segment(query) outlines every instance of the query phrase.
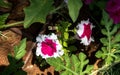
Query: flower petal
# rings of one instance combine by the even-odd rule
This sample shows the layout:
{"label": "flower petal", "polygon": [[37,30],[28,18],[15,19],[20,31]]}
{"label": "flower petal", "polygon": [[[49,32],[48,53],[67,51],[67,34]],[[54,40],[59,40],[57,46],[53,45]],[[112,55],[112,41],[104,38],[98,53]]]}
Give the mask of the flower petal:
{"label": "flower petal", "polygon": [[59,41],[57,37],[53,32],[51,35],[41,35],[39,34],[37,38],[36,36],[36,40],[38,43],[37,42],[36,54],[37,56],[41,55],[43,59],[44,58],[47,59],[45,58],[55,57],[59,57],[63,55],[64,53],[63,49],[62,51],[62,46],[59,42]]}
{"label": "flower petal", "polygon": [[80,21],[82,22],[78,24],[77,27],[78,28],[77,33],[80,39],[81,39],[81,43],[83,43],[85,45],[89,45],[91,41],[93,41],[91,38],[93,25],[91,25],[93,24],[89,22],[89,18],[87,21],[82,20],[84,21]]}

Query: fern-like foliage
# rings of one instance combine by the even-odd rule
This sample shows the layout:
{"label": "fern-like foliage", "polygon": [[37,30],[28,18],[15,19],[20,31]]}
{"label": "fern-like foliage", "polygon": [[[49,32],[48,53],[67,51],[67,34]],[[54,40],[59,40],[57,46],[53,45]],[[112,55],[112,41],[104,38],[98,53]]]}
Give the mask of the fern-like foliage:
{"label": "fern-like foliage", "polygon": [[101,58],[104,60],[105,60],[105,64],[103,64],[108,66],[112,64],[113,62],[120,61],[119,57],[120,51],[120,46],[119,48],[120,42],[120,35],[117,31],[119,27],[119,25],[114,25],[112,20],[111,20],[108,15],[104,10],[103,12],[103,17],[101,21],[101,22],[104,27],[101,31],[103,35],[107,36],[100,39],[100,40],[103,45],[104,46],[100,49],[102,50],[100,50],[96,53],[96,57]]}
{"label": "fern-like foliage", "polygon": [[55,70],[60,72],[60,75],[85,75],[90,73],[93,68],[93,66],[89,65],[88,66],[89,61],[90,60],[86,59],[86,55],[83,53],[79,53],[78,57],[77,55],[72,55],[71,57],[67,55],[65,55],[64,54],[63,59],[59,58],[50,58],[46,60],[49,64],[55,67]]}
{"label": "fern-like foliage", "polygon": [[0,26],[5,24],[5,22],[9,14],[2,14],[4,15],[0,15]]}

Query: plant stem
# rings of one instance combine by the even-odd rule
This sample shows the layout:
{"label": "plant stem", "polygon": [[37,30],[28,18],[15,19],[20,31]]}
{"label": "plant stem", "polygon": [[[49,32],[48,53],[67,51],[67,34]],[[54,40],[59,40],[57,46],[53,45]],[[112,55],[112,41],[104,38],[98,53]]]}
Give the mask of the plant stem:
{"label": "plant stem", "polygon": [[97,70],[91,73],[90,75],[93,75],[105,69],[106,68],[108,67],[106,65],[104,66],[101,68],[100,68]]}
{"label": "plant stem", "polygon": [[1,24],[0,29],[5,28],[11,27],[14,26],[19,26],[19,24],[21,24],[25,21],[20,21],[18,22],[12,23],[10,24],[2,25]]}
{"label": "plant stem", "polygon": [[[107,60],[110,56],[111,52],[111,38],[109,26],[110,25],[106,26],[107,31],[108,43],[108,47],[107,45],[108,49],[108,51]],[[105,65],[109,65],[111,63],[106,62]]]}
{"label": "plant stem", "polygon": [[103,70],[104,70],[109,67],[109,69],[116,65],[117,64],[119,64],[120,62],[120,61],[115,61],[113,64],[109,65],[105,65],[101,68],[100,68],[97,70],[91,73],[90,75],[93,75]]}
{"label": "plant stem", "polygon": [[110,36],[110,32],[108,28],[107,27],[108,37],[108,42],[109,40],[108,49],[110,54],[111,46],[111,42],[110,38],[111,40]]}

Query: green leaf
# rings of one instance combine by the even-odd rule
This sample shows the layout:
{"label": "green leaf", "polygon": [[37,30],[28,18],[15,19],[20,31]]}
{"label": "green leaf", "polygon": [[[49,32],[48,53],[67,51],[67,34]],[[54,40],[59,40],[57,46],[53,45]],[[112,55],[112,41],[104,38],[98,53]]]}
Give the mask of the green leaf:
{"label": "green leaf", "polygon": [[106,25],[104,24],[108,23],[109,15],[103,10],[102,14],[103,16],[101,22],[102,25]]}
{"label": "green leaf", "polygon": [[103,15],[101,22],[102,25],[105,25],[105,28],[109,28],[109,31],[112,25],[113,25],[113,21],[109,16],[107,13],[106,11],[105,13],[104,9],[102,13]]}
{"label": "green leaf", "polygon": [[75,64],[74,67],[75,72],[78,73],[79,73],[79,69],[78,68],[80,67],[80,63],[77,56],[76,55],[72,55],[71,60],[72,58],[72,63]]}
{"label": "green leaf", "polygon": [[56,71],[63,70],[62,66],[64,65],[63,61],[59,58],[49,58],[46,60],[49,64],[54,66]]}
{"label": "green leaf", "polygon": [[101,58],[103,54],[102,55],[103,52],[99,50],[99,52],[98,50],[95,56],[98,58]]}
{"label": "green leaf", "polygon": [[107,35],[107,30],[105,29],[103,29],[101,30],[102,34]]}
{"label": "green leaf", "polygon": [[68,0],[68,6],[69,14],[73,22],[75,22],[77,20],[79,13],[80,10],[83,5],[82,1],[80,0]]}
{"label": "green leaf", "polygon": [[[2,74],[0,71],[0,75],[27,75],[25,74],[27,73],[20,68],[25,64],[20,60],[16,60],[13,56],[9,54],[8,57],[9,62],[10,64],[9,65],[5,67],[4,71],[2,71]],[[19,73],[20,74],[18,74],[18,73]]]}
{"label": "green leaf", "polygon": [[57,71],[60,71],[61,75],[85,75],[90,73],[93,68],[91,65],[91,68],[89,64],[88,66],[89,61],[90,60],[86,59],[86,55],[84,53],[80,53],[77,57],[77,55],[72,55],[71,57],[67,55],[64,55],[62,59],[58,58],[50,58],[46,60],[50,65],[54,66]]}
{"label": "green leaf", "polygon": [[63,45],[64,47],[68,47],[68,46],[67,42],[63,41]]}
{"label": "green leaf", "polygon": [[101,10],[105,8],[106,6],[106,2],[108,1],[104,1],[100,0],[100,1],[95,2],[96,6],[98,6]]}
{"label": "green leaf", "polygon": [[98,58],[106,59],[104,58],[107,57],[108,52],[106,48],[107,47],[102,47],[102,50],[100,50],[94,55]]}
{"label": "green leaf", "polygon": [[9,15],[10,14],[2,14],[4,15],[0,15],[0,26],[5,24],[5,22],[7,19]]}
{"label": "green leaf", "polygon": [[4,0],[0,0],[0,6],[3,7],[8,8],[12,5],[9,3]]}
{"label": "green leaf", "polygon": [[69,45],[68,50],[70,50],[70,52],[78,50],[76,49],[78,48],[74,46],[70,46]]}
{"label": "green leaf", "polygon": [[46,21],[46,17],[50,12],[51,11],[52,11],[54,7],[52,6],[53,4],[53,0],[30,0],[30,4],[31,3],[29,7],[28,5],[28,7],[24,9],[25,14],[24,27],[24,28],[28,28],[32,23],[37,22],[45,23]]}
{"label": "green leaf", "polygon": [[114,26],[111,32],[110,31],[110,35],[113,35],[117,32],[118,26]]}
{"label": "green leaf", "polygon": [[67,40],[69,37],[69,33],[68,32],[64,32],[64,38]]}
{"label": "green leaf", "polygon": [[108,46],[108,42],[107,38],[102,38],[100,39],[101,43],[103,43],[104,46]]}
{"label": "green leaf", "polygon": [[120,42],[120,34],[119,33],[115,35],[113,42],[114,44]]}
{"label": "green leaf", "polygon": [[[86,60],[86,55],[84,53],[80,53],[79,56],[80,62],[81,60],[80,67],[80,71],[81,69],[80,74],[80,75],[84,75],[84,71],[83,70],[85,65],[88,64],[89,60]],[[83,62],[84,62],[84,63],[83,64]],[[83,71],[83,72],[82,73],[82,71]]]}
{"label": "green leaf", "polygon": [[106,59],[107,63],[106,61],[107,64],[111,64],[113,60],[113,57],[112,56],[108,56]]}
{"label": "green leaf", "polygon": [[26,49],[26,38],[24,38],[20,43],[19,45],[14,47],[14,51],[15,57],[14,55],[15,59],[19,60],[20,59],[24,56],[26,52],[25,47]]}

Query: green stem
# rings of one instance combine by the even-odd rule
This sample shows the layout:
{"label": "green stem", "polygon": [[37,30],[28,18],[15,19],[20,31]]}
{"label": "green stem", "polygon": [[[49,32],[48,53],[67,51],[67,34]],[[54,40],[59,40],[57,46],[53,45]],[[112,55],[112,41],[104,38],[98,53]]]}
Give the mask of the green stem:
{"label": "green stem", "polygon": [[16,26],[20,26],[18,25],[24,23],[24,21],[20,21],[18,22],[12,23],[10,24],[2,25],[1,24],[0,29],[5,28]]}
{"label": "green stem", "polygon": [[111,39],[109,29],[107,27],[108,35],[108,42],[109,40],[108,48],[110,54],[111,46]]}
{"label": "green stem", "polygon": [[[108,43],[108,57],[107,55],[108,59],[111,53],[111,38],[109,28],[110,27],[106,26],[107,31]],[[106,61],[106,66],[108,64]]]}

